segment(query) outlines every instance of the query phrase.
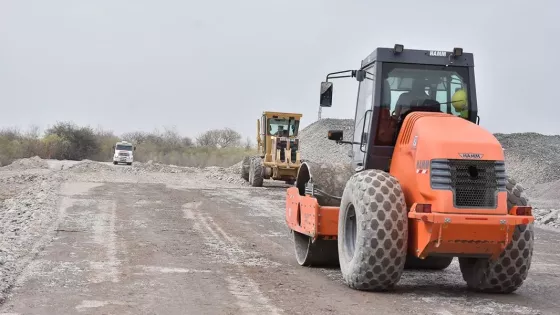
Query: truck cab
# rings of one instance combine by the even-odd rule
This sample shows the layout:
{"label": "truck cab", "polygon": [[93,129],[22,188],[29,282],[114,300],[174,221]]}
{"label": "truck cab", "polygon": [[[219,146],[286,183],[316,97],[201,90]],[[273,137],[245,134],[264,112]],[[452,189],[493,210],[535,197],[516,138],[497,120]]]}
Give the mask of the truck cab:
{"label": "truck cab", "polygon": [[114,153],[113,156],[113,164],[125,163],[128,165],[132,165],[134,158],[133,153],[136,149],[137,148],[130,143],[126,141],[119,141],[121,142],[117,142],[113,148]]}

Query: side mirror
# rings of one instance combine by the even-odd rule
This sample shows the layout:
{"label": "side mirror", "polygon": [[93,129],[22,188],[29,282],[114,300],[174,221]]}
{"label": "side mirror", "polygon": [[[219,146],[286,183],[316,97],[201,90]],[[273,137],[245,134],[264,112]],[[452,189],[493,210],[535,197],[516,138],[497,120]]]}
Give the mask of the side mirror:
{"label": "side mirror", "polygon": [[134,152],[136,150],[136,146],[134,146]]}
{"label": "side mirror", "polygon": [[332,106],[332,102],[333,86],[332,82],[321,82],[320,101],[320,106],[323,107],[330,107]]}
{"label": "side mirror", "polygon": [[366,71],[364,70],[357,70],[356,73],[356,80],[360,82],[362,82],[366,77]]}
{"label": "side mirror", "polygon": [[341,130],[329,130],[328,133],[328,139],[331,140],[338,141],[342,141],[343,139],[343,131]]}

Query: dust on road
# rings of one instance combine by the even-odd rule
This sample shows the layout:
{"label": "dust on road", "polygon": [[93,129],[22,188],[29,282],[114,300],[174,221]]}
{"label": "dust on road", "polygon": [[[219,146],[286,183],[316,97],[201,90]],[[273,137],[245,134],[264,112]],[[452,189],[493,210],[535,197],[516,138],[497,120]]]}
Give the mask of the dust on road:
{"label": "dust on road", "polygon": [[362,292],[350,289],[343,284],[338,269],[302,268],[295,261],[291,236],[284,220],[284,187],[275,183],[275,187],[251,188],[216,180],[201,171],[194,170],[164,173],[146,172],[124,166],[90,165],[55,165],[64,169],[74,166],[79,172],[70,171],[64,175],[58,198],[57,215],[44,239],[53,239],[50,243],[45,242],[28,261],[0,311],[5,314],[379,314],[557,314],[560,304],[556,298],[560,289],[560,280],[557,274],[560,251],[556,246],[560,240],[560,233],[537,229],[535,253],[529,277],[515,294],[507,295],[478,294],[467,291],[456,262],[443,272],[405,272],[395,292],[387,293]]}

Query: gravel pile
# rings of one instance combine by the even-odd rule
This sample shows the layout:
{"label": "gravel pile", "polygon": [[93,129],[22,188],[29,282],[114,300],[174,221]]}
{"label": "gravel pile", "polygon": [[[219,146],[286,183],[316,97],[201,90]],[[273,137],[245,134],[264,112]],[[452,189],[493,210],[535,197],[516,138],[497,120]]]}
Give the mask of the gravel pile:
{"label": "gravel pile", "polygon": [[[124,165],[114,166],[94,161],[85,160],[65,169],[66,172],[73,173],[97,173],[96,179],[103,182],[107,176],[111,177],[115,176],[110,174],[143,175],[150,174],[154,175],[161,174],[197,174],[202,173],[202,176],[227,182],[240,185],[248,185],[240,176],[240,172],[241,162],[228,168],[218,167],[197,168],[191,167],[183,167],[158,163],[151,161],[145,163],[135,162],[132,166]],[[121,177],[120,180],[134,182],[134,177]]]}
{"label": "gravel pile", "polygon": [[195,171],[195,168],[189,167],[181,167],[174,165],[168,165],[154,162],[151,160],[145,163],[136,162],[132,168],[129,167],[129,169],[136,169],[146,172],[172,173],[189,173]]}
{"label": "gravel pile", "polygon": [[537,224],[558,228],[560,227],[560,219],[559,215],[560,201],[560,136],[551,136],[534,133],[516,133],[512,134],[495,134],[495,135],[504,148],[505,152],[507,172],[518,181],[526,188],[526,193],[530,199],[530,203],[535,207],[533,213]]}
{"label": "gravel pile", "polygon": [[240,175],[241,173],[241,171],[242,161],[238,162],[238,163],[227,168],[226,171],[233,174],[237,174]]}
{"label": "gravel pile", "polygon": [[44,245],[47,240],[42,238],[53,229],[53,224],[57,218],[57,212],[58,189],[62,179],[59,174],[53,174],[48,177],[27,178],[36,183],[23,190],[14,197],[0,202],[0,301],[4,300],[4,294],[14,283],[16,277],[34,256],[37,249]]}
{"label": "gravel pile", "polygon": [[194,169],[189,167],[182,167],[157,163],[150,161],[146,163],[136,162],[131,166],[123,165],[114,166],[99,162],[89,160],[85,160],[67,168],[67,170],[75,172],[116,172],[130,174],[157,173],[186,173],[193,172]]}
{"label": "gravel pile", "polygon": [[558,209],[540,209],[536,208],[538,209],[533,209],[533,214],[535,218],[536,223],[542,225],[544,225],[556,228],[560,228],[560,210]]}
{"label": "gravel pile", "polygon": [[327,138],[329,130],[343,130],[344,140],[352,140],[353,136],[354,123],[354,119],[335,119],[327,118],[316,121],[300,131],[300,149],[301,159],[320,163],[337,161],[340,162],[350,162],[351,159],[348,155],[353,146],[347,144],[339,145]]}
{"label": "gravel pile", "polygon": [[560,204],[560,180],[550,182],[536,185],[529,190],[531,197],[535,199],[546,201],[554,201]]}
{"label": "gravel pile", "polygon": [[29,158],[19,159],[6,166],[2,167],[2,170],[16,170],[39,169],[47,169],[49,168],[48,163],[36,155],[35,157]]}
{"label": "gravel pile", "polygon": [[248,182],[241,178],[241,174],[240,170],[241,166],[241,162],[235,165],[227,168],[219,167],[208,167],[204,168],[205,174],[206,177],[223,181],[230,183],[237,184],[243,186],[249,186]]}
{"label": "gravel pile", "polygon": [[116,171],[109,165],[103,164],[95,161],[87,160],[83,160],[83,161],[68,167],[66,170],[74,172],[82,173],[87,172],[96,172],[107,171],[111,172],[112,171]]}
{"label": "gravel pile", "polygon": [[0,201],[10,198],[17,195],[31,185],[33,185],[40,181],[49,179],[52,176],[43,174],[38,174],[21,173],[17,174],[13,174],[8,176],[0,176]]}
{"label": "gravel pile", "polygon": [[520,182],[527,188],[531,188],[536,185],[560,180],[560,136],[548,136],[535,133],[516,133],[512,134],[494,134],[505,149],[506,161],[506,166],[510,175]]}
{"label": "gravel pile", "polygon": [[14,185],[30,183],[31,182],[39,180],[44,180],[48,178],[50,176],[45,175],[37,174],[30,173],[32,174],[28,174],[22,173],[24,174],[16,174],[11,176],[1,177],[0,178],[0,184]]}

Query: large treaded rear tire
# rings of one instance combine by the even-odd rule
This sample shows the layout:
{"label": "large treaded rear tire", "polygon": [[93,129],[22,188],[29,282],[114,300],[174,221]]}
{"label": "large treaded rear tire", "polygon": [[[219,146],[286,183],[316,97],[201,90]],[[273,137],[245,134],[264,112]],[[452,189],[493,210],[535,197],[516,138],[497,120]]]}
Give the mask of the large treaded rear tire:
{"label": "large treaded rear tire", "polygon": [[262,187],[263,185],[263,168],[262,159],[259,157],[254,157],[251,161],[249,172],[249,181],[252,187]]}
{"label": "large treaded rear tire", "polygon": [[252,157],[250,156],[245,156],[242,162],[241,169],[241,177],[247,181],[249,181],[249,171]]}
{"label": "large treaded rear tire", "polygon": [[377,170],[367,170],[353,175],[346,184],[341,201],[339,215],[338,243],[340,267],[344,281],[351,288],[367,291],[386,291],[393,288],[400,279],[403,271],[407,252],[408,225],[406,204],[400,185],[396,179],[388,173]]}
{"label": "large treaded rear tire", "polygon": [[[526,225],[521,225],[517,226],[514,232],[512,241],[507,247],[496,262],[492,263],[487,259],[469,258],[459,258],[460,268],[464,279],[470,289],[481,292],[492,293],[511,293],[515,291],[522,285],[528,274],[530,268],[533,252],[534,240],[533,223]],[[507,201],[509,210],[516,205],[525,207],[528,203],[526,198],[523,193],[523,187],[510,178],[507,178]]]}

